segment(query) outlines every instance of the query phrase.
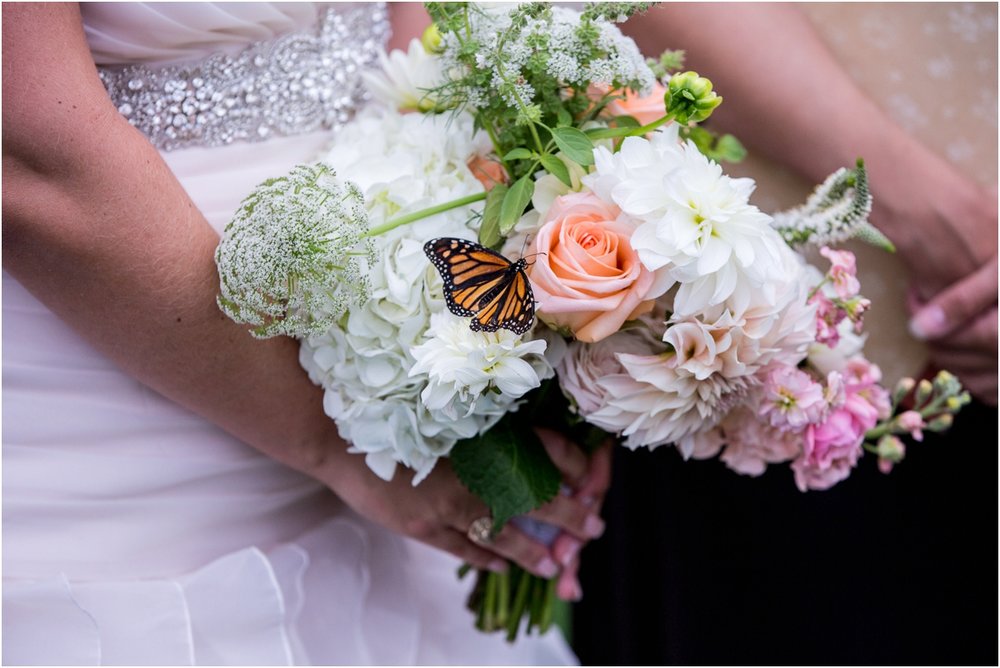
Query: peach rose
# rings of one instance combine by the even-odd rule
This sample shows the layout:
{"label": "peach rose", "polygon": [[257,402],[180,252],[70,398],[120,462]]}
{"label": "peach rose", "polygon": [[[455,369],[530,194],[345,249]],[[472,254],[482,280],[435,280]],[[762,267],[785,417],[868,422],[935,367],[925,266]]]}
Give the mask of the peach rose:
{"label": "peach rose", "polygon": [[664,97],[668,89],[659,83],[655,83],[651,93],[646,96],[641,96],[629,90],[619,91],[619,93],[624,95],[624,99],[617,99],[608,104],[607,110],[614,115],[625,115],[635,117],[641,125],[646,125],[663,117],[666,112]]}
{"label": "peach rose", "polygon": [[669,287],[642,265],[629,241],[635,225],[620,215],[619,208],[602,200],[590,192],[578,192],[556,198],[534,240],[530,252],[537,254],[529,272],[540,318],[556,327],[567,328],[582,342],[596,342],[618,331],[623,323],[652,309],[654,299]]}

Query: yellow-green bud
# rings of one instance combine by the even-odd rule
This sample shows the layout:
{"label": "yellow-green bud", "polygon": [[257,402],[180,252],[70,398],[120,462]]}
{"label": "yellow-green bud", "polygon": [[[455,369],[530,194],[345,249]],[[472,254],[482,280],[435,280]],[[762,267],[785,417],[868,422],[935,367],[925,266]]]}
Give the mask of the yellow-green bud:
{"label": "yellow-green bud", "polygon": [[421,38],[421,44],[426,52],[432,54],[439,53],[441,49],[442,36],[436,24],[432,23],[424,31]]}
{"label": "yellow-green bud", "polygon": [[921,379],[917,385],[915,398],[918,404],[922,404],[931,394],[933,390],[933,386],[931,382],[926,379]]}
{"label": "yellow-green bud", "polygon": [[722,102],[723,98],[717,95],[712,88],[712,82],[692,71],[687,71],[672,76],[668,83],[668,89],[665,95],[665,102],[667,113],[672,115],[677,122],[684,124],[692,121],[697,123],[703,121],[709,117],[714,109]]}
{"label": "yellow-green bud", "polygon": [[945,413],[933,419],[928,423],[926,428],[930,431],[934,432],[938,432],[946,430],[952,426],[954,419],[953,415]]}
{"label": "yellow-green bud", "polygon": [[942,391],[946,394],[958,394],[961,390],[961,384],[957,377],[945,370],[941,370],[935,377],[933,382],[934,386]]}
{"label": "yellow-green bud", "polygon": [[876,447],[876,453],[880,458],[885,459],[893,463],[897,463],[901,461],[905,454],[905,447],[902,441],[897,437],[893,435],[885,435],[878,440]]}
{"label": "yellow-green bud", "polygon": [[914,379],[907,377],[903,377],[897,384],[894,389],[893,396],[893,402],[898,404],[903,398],[913,390],[916,385],[916,381]]}

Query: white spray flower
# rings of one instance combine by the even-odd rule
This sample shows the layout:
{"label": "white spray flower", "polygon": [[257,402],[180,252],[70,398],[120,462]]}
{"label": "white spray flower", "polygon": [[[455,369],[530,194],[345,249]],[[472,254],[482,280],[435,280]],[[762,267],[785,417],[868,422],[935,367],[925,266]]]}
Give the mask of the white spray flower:
{"label": "white spray flower", "polygon": [[733,179],[722,173],[721,166],[707,159],[691,142],[679,143],[677,125],[672,125],[655,133],[650,139],[628,137],[617,155],[600,148],[595,151],[595,174],[585,178],[585,183],[601,196],[617,203],[625,212],[641,221],[632,238],[632,244],[647,267],[652,270],[668,267],[672,277],[679,283],[698,283],[694,290],[705,295],[706,304],[719,304],[740,288],[750,290],[778,277],[771,270],[779,260],[780,237],[770,229],[770,218],[748,202],[755,185],[751,179]]}
{"label": "white spray flower", "polygon": [[551,376],[553,372],[544,355],[547,343],[543,340],[523,341],[520,336],[504,329],[493,332],[475,332],[470,329],[468,318],[461,318],[444,311],[432,315],[426,342],[411,350],[416,362],[408,372],[411,377],[426,374],[428,380],[421,397],[428,411],[440,413],[450,420],[480,412],[478,404],[484,397],[490,399],[502,413],[526,393],[540,385],[541,380]]}
{"label": "white spray flower", "polygon": [[441,58],[427,52],[418,39],[412,39],[406,52],[396,49],[387,54],[383,52],[378,53],[381,70],[371,70],[363,72],[362,76],[372,95],[375,99],[392,109],[403,111],[420,111],[424,112],[440,110],[440,102],[434,92],[447,81]]}

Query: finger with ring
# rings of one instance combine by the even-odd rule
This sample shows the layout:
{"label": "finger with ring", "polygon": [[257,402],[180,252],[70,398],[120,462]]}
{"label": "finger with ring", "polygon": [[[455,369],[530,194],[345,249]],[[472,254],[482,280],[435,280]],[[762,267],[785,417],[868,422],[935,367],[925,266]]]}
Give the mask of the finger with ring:
{"label": "finger with ring", "polygon": [[483,545],[491,545],[493,542],[493,532],[494,522],[490,516],[483,516],[473,521],[468,528],[467,533],[469,540],[476,544]]}

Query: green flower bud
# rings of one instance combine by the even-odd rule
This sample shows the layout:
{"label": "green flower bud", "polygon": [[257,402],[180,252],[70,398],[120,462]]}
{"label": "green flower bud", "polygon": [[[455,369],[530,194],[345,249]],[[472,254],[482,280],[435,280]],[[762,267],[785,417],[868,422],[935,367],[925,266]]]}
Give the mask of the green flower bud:
{"label": "green flower bud", "polygon": [[907,377],[903,377],[897,384],[894,389],[892,399],[894,404],[898,404],[903,398],[913,390],[916,385],[916,381],[914,379]]}
{"label": "green flower bud", "polygon": [[957,377],[945,370],[941,370],[935,377],[933,383],[936,388],[946,394],[958,394],[961,390],[961,384]]}
{"label": "green flower bud", "polygon": [[931,382],[926,379],[921,379],[917,385],[915,398],[918,405],[924,403],[930,396],[933,390],[933,386]]}
{"label": "green flower bud", "polygon": [[954,417],[950,414],[945,413],[933,419],[927,424],[926,429],[933,432],[939,432],[944,431],[951,427],[954,421]]}
{"label": "green flower bud", "polygon": [[691,122],[701,122],[708,118],[716,107],[722,102],[723,98],[717,95],[712,89],[712,82],[692,71],[688,71],[676,74],[669,80],[665,101],[667,113],[672,115],[677,122],[684,124]]}
{"label": "green flower bud", "polygon": [[440,32],[436,24],[432,23],[424,31],[421,38],[421,44],[426,52],[432,54],[440,53],[442,51],[441,47],[442,37]]}
{"label": "green flower bud", "polygon": [[901,461],[905,454],[905,447],[903,443],[897,436],[891,435],[885,435],[878,440],[876,447],[876,453],[880,459],[884,459],[896,464]]}

